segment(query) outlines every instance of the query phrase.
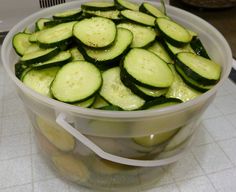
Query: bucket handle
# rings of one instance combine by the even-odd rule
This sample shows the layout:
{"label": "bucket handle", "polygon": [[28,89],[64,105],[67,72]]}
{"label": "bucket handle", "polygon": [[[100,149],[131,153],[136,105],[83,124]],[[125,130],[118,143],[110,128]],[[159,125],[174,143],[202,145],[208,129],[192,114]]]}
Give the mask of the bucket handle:
{"label": "bucket handle", "polygon": [[64,113],[59,113],[59,114],[56,119],[56,122],[69,133],[75,137],[79,141],[86,146],[97,155],[102,158],[106,160],[121,164],[133,166],[148,167],[162,166],[168,164],[172,163],[179,159],[183,156],[184,151],[179,153],[176,155],[172,157],[163,159],[164,160],[139,160],[122,157],[115,155],[106,152],[89,139],[81,133],[79,131],[66,121],[66,114]]}

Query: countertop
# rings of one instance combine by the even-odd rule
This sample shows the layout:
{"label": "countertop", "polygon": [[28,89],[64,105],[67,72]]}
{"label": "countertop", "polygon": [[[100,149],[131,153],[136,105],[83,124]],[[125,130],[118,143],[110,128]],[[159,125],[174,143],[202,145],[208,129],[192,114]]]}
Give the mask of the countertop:
{"label": "countertop", "polygon": [[[236,92],[236,87],[234,83],[228,79],[218,92],[216,99],[212,103],[204,114],[191,150],[187,153],[183,159],[164,168],[162,179],[156,183],[155,187],[145,192],[236,192]],[[89,192],[90,190],[80,187],[76,187],[71,185],[55,175],[47,165],[40,155],[34,139],[32,128],[21,101],[13,88],[13,86],[4,72],[2,64],[0,62],[0,192],[54,192],[58,191],[63,192]],[[230,26],[235,24],[235,14],[236,8],[227,10],[233,15],[229,19],[228,23],[221,21],[222,15],[228,14],[226,10],[220,10],[220,12],[204,12],[193,9],[194,13],[198,14],[216,26],[225,36],[232,48],[234,56],[236,53],[236,46],[235,33],[236,27]]]}

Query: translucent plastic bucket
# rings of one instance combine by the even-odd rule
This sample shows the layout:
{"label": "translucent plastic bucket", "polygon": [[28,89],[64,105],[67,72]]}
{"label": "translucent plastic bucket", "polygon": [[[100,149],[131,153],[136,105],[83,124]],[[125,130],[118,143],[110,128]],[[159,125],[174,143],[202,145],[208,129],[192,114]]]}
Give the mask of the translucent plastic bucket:
{"label": "translucent plastic bucket", "polygon": [[[70,180],[91,188],[102,189],[118,189],[130,187],[140,187],[158,179],[162,174],[161,167],[170,163],[177,161],[189,149],[191,141],[202,114],[213,100],[217,91],[228,76],[232,63],[232,56],[231,51],[224,37],[212,26],[198,17],[187,12],[170,6],[166,6],[168,15],[178,22],[190,29],[198,33],[211,58],[222,66],[222,71],[221,80],[212,89],[193,100],[180,104],[160,109],[152,110],[126,112],[124,111],[108,111],[83,108],[60,102],[43,96],[33,91],[22,84],[14,75],[14,65],[18,59],[12,46],[12,38],[14,34],[25,29],[26,27],[33,28],[36,20],[43,17],[49,17],[54,13],[78,7],[85,1],[78,1],[60,5],[40,11],[28,17],[16,25],[8,34],[4,41],[1,53],[4,67],[11,79],[14,83],[18,93],[25,106],[35,130],[38,142],[48,161],[61,174]],[[143,144],[139,139],[143,137],[147,140],[156,137],[161,138],[154,144]]]}

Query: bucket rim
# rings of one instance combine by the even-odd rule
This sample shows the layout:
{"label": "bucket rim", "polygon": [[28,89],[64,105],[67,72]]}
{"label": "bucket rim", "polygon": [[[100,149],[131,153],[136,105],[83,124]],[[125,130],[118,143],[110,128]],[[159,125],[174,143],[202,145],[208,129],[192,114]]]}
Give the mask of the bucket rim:
{"label": "bucket rim", "polygon": [[[192,107],[198,105],[202,101],[206,100],[210,97],[215,94],[218,89],[222,86],[223,82],[227,79],[230,72],[233,61],[232,54],[230,47],[223,35],[213,26],[208,22],[193,14],[184,10],[174,7],[170,5],[166,5],[167,11],[171,11],[185,16],[185,18],[190,17],[201,22],[201,24],[208,28],[212,32],[216,35],[222,46],[226,55],[226,59],[225,63],[227,64],[225,68],[224,74],[222,75],[220,80],[213,88],[194,99],[178,104],[158,109],[147,110],[127,111],[110,111],[95,109],[88,108],[84,108],[61,102],[51,98],[42,95],[34,91],[26,86],[15,76],[14,72],[10,69],[7,57],[12,48],[11,40],[18,28],[22,28],[22,25],[26,23],[28,20],[32,20],[39,17],[43,13],[50,10],[57,10],[67,6],[67,5],[74,6],[80,6],[83,2],[87,2],[87,0],[78,1],[70,2],[41,10],[27,17],[20,22],[11,29],[5,38],[2,45],[1,52],[1,56],[4,68],[10,78],[14,83],[21,90],[26,94],[31,96],[35,99],[37,99],[47,105],[62,111],[72,112],[84,116],[90,116],[102,118],[123,119],[137,118],[148,117],[160,116],[186,110]],[[150,2],[156,5],[160,5],[160,3]],[[140,0],[136,0],[136,2],[141,2]]]}

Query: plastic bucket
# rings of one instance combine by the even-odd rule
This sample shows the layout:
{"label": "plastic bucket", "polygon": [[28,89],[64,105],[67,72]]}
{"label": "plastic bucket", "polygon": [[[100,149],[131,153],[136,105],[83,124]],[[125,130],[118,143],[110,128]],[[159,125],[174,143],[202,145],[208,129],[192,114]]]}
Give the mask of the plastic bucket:
{"label": "plastic bucket", "polygon": [[[18,59],[12,46],[12,38],[15,33],[22,31],[27,27],[30,29],[34,28],[34,23],[38,18],[45,17],[49,17],[54,13],[78,7],[85,1],[77,1],[45,9],[36,13],[23,20],[11,29],[4,41],[1,54],[5,70],[13,82],[19,95],[25,106],[35,130],[38,142],[48,161],[61,174],[70,180],[91,188],[106,190],[134,187],[138,188],[142,185],[147,185],[161,177],[162,173],[161,167],[170,163],[177,161],[190,148],[191,140],[203,113],[215,97],[216,92],[229,75],[232,63],[232,56],[231,51],[224,37],[212,26],[200,18],[180,9],[166,5],[168,15],[178,22],[190,29],[198,33],[209,54],[213,60],[222,65],[222,71],[221,80],[212,89],[193,100],[173,106],[154,110],[136,111],[129,112],[121,111],[107,111],[83,108],[60,102],[43,96],[35,92],[27,87],[14,76],[14,65]],[[158,138],[156,142],[152,143],[152,138]],[[147,142],[143,145],[142,138]]]}

